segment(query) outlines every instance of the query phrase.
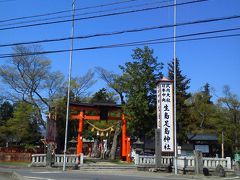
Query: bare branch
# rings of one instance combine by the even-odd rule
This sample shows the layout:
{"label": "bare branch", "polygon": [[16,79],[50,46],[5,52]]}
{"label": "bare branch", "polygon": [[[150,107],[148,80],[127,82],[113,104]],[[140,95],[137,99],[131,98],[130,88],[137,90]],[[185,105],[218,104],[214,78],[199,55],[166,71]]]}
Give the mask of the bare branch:
{"label": "bare branch", "polygon": [[117,76],[119,75],[113,73],[113,72],[108,71],[105,69],[101,67],[97,67],[95,68],[98,73],[99,77],[104,81],[105,81],[107,85],[111,88],[119,95],[121,102],[121,104],[125,104],[124,95],[123,96],[124,91],[122,86],[120,85],[118,79],[119,81],[120,76]]}

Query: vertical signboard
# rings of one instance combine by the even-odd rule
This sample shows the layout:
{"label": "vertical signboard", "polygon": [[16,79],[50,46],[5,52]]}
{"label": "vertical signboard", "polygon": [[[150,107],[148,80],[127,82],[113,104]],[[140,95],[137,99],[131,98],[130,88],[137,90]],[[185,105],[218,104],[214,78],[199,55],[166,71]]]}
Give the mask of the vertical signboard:
{"label": "vertical signboard", "polygon": [[162,152],[174,152],[174,128],[173,109],[173,82],[165,78],[162,79],[162,80],[158,82],[157,87],[157,128],[162,130],[161,131],[161,136],[162,144],[161,142],[162,148]]}

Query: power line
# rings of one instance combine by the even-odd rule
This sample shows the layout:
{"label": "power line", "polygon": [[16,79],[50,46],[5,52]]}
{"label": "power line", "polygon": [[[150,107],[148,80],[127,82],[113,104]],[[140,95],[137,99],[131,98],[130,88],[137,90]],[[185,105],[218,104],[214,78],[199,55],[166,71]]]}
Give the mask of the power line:
{"label": "power line", "polygon": [[[238,34],[221,35],[215,36],[204,37],[192,38],[184,39],[176,40],[176,42],[182,42],[191,41],[202,40],[215,39],[220,38],[235,37],[240,36],[240,33],[236,33]],[[147,45],[155,44],[170,43],[171,43],[174,41],[172,40],[168,41],[166,41],[152,42],[148,41],[150,42],[143,42],[132,44],[133,45],[144,45],[149,44]]]}
{"label": "power line", "polygon": [[[155,39],[149,40],[139,41],[124,43],[107,45],[101,46],[97,46],[81,48],[76,48],[72,50],[75,51],[83,51],[90,50],[103,49],[112,48],[125,47],[143,45],[161,44],[168,43],[172,43],[173,41],[174,40],[161,41],[164,39],[169,39],[173,37],[166,37],[168,38]],[[50,54],[57,53],[61,53],[68,52],[71,50],[66,49],[64,50],[58,50],[46,51],[29,53],[19,54],[0,54],[0,59],[5,58],[22,56],[33,55]],[[221,35],[215,36],[202,37],[185,39],[176,40],[176,42],[183,42],[190,41],[203,40],[212,39],[223,38],[232,37],[236,37],[240,36],[240,32],[236,34]],[[178,38],[179,36],[175,37]]]}
{"label": "power line", "polygon": [[[86,17],[80,18],[76,18],[75,21],[85,20],[89,19],[93,19],[97,18],[113,16],[127,14],[131,13],[135,13],[145,11],[156,10],[156,9],[172,7],[174,5],[164,5],[166,6],[161,6],[146,8],[133,10],[120,12],[106,14],[93,16]],[[49,22],[41,23],[32,24],[19,26],[15,26],[11,27],[3,28],[0,29],[2,32],[2,30],[6,30],[22,28],[38,26],[45,25],[54,24],[70,22],[72,20],[70,19],[66,20],[62,20]],[[196,3],[207,1],[209,0],[194,0],[196,1],[191,1],[177,4],[178,6],[183,5],[191,4]]]}
{"label": "power line", "polygon": [[[132,33],[146,31],[159,29],[170,28],[175,26],[172,24],[167,24],[169,25],[156,26],[139,28],[137,29],[131,29],[119,31],[102,33],[86,35],[84,36],[77,36],[73,38],[75,39],[84,39],[96,37],[109,36],[118,35],[128,33]],[[184,22],[176,24],[176,26],[182,26],[198,24],[205,23],[220,21],[238,18],[240,18],[240,15],[236,15],[234,16],[229,16],[225,17],[215,18],[200,20],[192,21],[188,22]],[[41,43],[55,42],[68,40],[73,39],[70,37],[65,37],[61,38],[49,39],[35,41],[21,42],[17,43],[1,44],[0,43],[0,47],[4,47],[20,45],[25,45]],[[237,28],[232,28],[230,29],[223,29],[214,31],[206,32],[203,33],[209,33],[213,32],[213,33],[230,31],[237,30],[239,29]]]}
{"label": "power line", "polygon": [[[116,11],[124,9],[134,8],[139,7],[153,5],[157,4],[161,4],[167,2],[174,1],[172,0],[166,0],[164,1],[151,3],[147,3],[136,5],[122,7],[118,8],[107,9],[105,10],[95,11],[84,13],[74,15],[77,16],[75,17],[80,16],[94,14],[98,13],[107,12]],[[50,20],[61,19],[71,17],[71,15],[64,15],[66,16],[50,17],[52,18],[38,19],[25,21],[17,22],[13,23],[5,24],[0,25],[0,27],[15,25],[31,23],[36,22],[46,21]]]}
{"label": "power line", "polygon": [[0,3],[8,2],[15,1],[17,0],[1,0]]}
{"label": "power line", "polygon": [[[27,19],[39,17],[54,15],[68,12],[70,12],[73,10],[64,10],[62,11],[58,11],[50,13],[40,14],[30,16],[26,16],[14,18],[3,20],[0,21],[0,23],[2,22],[6,22],[18,20]],[[137,0],[124,0],[126,1],[116,2],[106,4],[102,4],[94,6],[90,6],[82,8],[79,8],[75,10],[77,11],[91,9],[96,8],[109,6],[113,5],[126,3],[130,2],[139,1]],[[8,0],[11,1],[15,1],[13,0]]]}

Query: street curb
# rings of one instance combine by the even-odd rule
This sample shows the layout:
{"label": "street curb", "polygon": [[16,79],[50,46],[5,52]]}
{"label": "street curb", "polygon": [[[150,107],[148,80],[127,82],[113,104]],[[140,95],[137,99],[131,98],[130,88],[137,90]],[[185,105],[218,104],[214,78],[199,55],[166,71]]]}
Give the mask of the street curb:
{"label": "street curb", "polygon": [[25,180],[27,179],[23,177],[17,173],[18,172],[13,171],[11,177],[12,180]]}

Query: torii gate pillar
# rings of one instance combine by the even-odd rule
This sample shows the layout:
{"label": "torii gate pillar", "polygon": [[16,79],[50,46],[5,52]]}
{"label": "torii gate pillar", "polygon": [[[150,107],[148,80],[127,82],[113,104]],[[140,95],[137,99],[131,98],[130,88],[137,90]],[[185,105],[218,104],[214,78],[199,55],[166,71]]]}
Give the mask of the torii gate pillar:
{"label": "torii gate pillar", "polygon": [[80,111],[79,118],[78,116],[79,121],[78,132],[77,150],[77,154],[79,157],[82,152],[83,146],[83,137],[82,135],[83,131],[84,119],[84,115],[83,111]]}
{"label": "torii gate pillar", "polygon": [[130,154],[130,137],[127,136],[127,123],[125,117],[125,115],[123,114],[121,115],[122,123],[122,145],[121,150],[122,148],[122,152],[121,156],[126,158],[126,161],[129,162],[131,161]]}

